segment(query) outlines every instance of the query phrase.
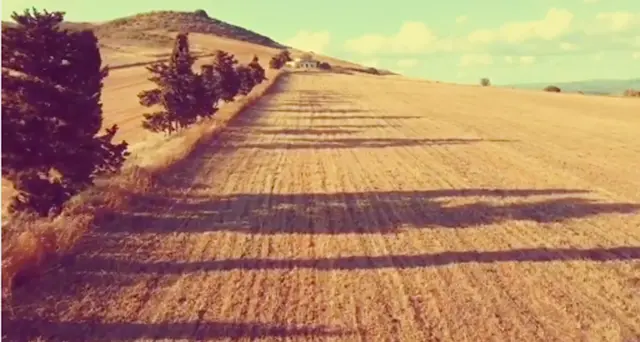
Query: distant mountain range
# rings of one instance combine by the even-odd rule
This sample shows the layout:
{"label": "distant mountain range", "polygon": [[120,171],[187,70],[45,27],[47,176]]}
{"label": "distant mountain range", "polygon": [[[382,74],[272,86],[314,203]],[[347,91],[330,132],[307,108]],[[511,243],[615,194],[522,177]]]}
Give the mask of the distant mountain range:
{"label": "distant mountain range", "polygon": [[554,85],[560,88],[564,92],[574,92],[581,91],[590,94],[613,94],[615,95],[622,94],[625,90],[630,89],[640,90],[640,78],[634,78],[632,79],[597,79],[571,82],[551,83],[533,83],[519,84],[505,85],[505,87],[510,87],[524,89],[542,89],[549,85]]}

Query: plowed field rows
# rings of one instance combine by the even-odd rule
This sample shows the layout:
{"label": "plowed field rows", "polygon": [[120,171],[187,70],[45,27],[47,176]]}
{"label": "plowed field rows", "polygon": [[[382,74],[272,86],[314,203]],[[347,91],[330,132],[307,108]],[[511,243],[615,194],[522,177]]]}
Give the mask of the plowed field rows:
{"label": "plowed field rows", "polygon": [[114,213],[114,223],[95,229],[80,246],[80,252],[62,268],[49,272],[42,281],[20,288],[14,316],[3,315],[3,329],[9,338],[22,339],[41,337],[62,340],[231,340],[440,341],[622,341],[640,336],[640,102],[634,99],[594,97],[448,85],[381,77],[305,73],[288,76],[270,95],[231,124],[219,139],[201,148],[167,177],[167,189],[140,197],[129,212]]}

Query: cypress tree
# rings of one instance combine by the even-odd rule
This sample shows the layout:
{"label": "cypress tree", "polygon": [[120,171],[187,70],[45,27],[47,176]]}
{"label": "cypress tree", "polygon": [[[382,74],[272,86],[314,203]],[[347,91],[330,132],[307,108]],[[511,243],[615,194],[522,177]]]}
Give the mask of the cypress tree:
{"label": "cypress tree", "polygon": [[158,86],[154,89],[142,91],[138,95],[140,104],[146,107],[159,106],[163,109],[150,113],[144,113],[143,127],[153,132],[163,132],[170,134],[195,122],[198,114],[198,100],[196,96],[198,84],[197,76],[192,69],[195,59],[190,53],[188,37],[188,33],[179,33],[176,38],[169,63],[163,62],[158,62],[146,67],[153,75],[148,79]]}
{"label": "cypress tree", "polygon": [[197,94],[198,104],[198,116],[205,118],[209,118],[217,112],[221,93],[218,87],[220,83],[220,79],[216,73],[215,73],[213,65],[202,65],[200,74],[198,76],[198,90]]}
{"label": "cypress tree", "polygon": [[213,67],[219,78],[220,98],[226,102],[231,102],[238,93],[241,86],[241,81],[235,70],[235,66],[238,62],[233,55],[224,51],[218,50],[214,56]]}
{"label": "cypress tree", "polygon": [[40,12],[34,9],[21,14],[13,13],[12,18],[18,25],[2,28],[2,176],[12,182],[18,193],[12,200],[9,209],[13,211],[32,211],[42,216],[59,213],[67,200],[93,183],[96,176],[119,170],[128,154],[126,141],[115,145],[111,142],[117,131],[117,126],[110,127],[104,135],[98,135],[102,125],[102,106],[100,100],[103,80],[108,74],[108,68],[103,68],[97,39],[92,31],[71,32],[58,28],[64,19],[64,12]]}

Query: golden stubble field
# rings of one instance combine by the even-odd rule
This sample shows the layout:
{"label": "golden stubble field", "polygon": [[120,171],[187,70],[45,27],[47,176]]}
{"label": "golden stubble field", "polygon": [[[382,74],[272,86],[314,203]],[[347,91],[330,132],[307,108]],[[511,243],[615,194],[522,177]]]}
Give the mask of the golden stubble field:
{"label": "golden stubble field", "polygon": [[[399,78],[297,72],[285,77],[270,94],[232,122],[219,138],[200,148],[165,177],[166,188],[141,196],[128,211],[113,213],[111,223],[94,229],[62,268],[50,270],[41,281],[28,284],[16,291],[14,312],[3,314],[3,333],[10,339],[23,340],[39,336],[55,340],[227,340],[440,341],[627,341],[640,335],[640,123],[640,102],[631,98],[610,98],[440,84]],[[131,76],[129,89],[106,96],[134,98],[136,77]],[[125,111],[116,121],[126,122]]]}

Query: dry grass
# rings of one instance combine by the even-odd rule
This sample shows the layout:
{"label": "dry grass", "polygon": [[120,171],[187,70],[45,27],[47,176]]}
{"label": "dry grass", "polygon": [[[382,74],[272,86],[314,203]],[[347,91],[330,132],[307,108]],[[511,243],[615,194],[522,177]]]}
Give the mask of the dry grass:
{"label": "dry grass", "polygon": [[131,196],[149,191],[154,187],[158,179],[165,171],[190,154],[198,145],[210,140],[234,117],[248,108],[274,85],[280,77],[281,72],[269,72],[267,81],[257,86],[250,94],[224,106],[216,115],[215,119],[204,121],[176,135],[161,141],[160,149],[153,150],[149,148],[139,150],[130,159],[122,173],[114,177],[97,181],[97,186],[75,197],[61,215],[53,220],[21,215],[3,221],[2,272],[3,297],[9,298],[16,276],[30,276],[41,269],[44,261],[48,264],[66,254],[95,222],[101,220],[106,213],[125,209]]}
{"label": "dry grass", "polygon": [[640,185],[635,165],[640,158],[638,102],[631,98],[598,97],[473,86],[459,86],[366,75],[299,73],[278,84],[272,93],[232,122],[211,143],[202,145],[161,178],[162,185],[136,195],[127,209],[109,213],[111,219],[88,233],[64,269],[50,271],[41,280],[17,289],[15,314],[2,319],[7,338],[22,339],[41,337],[68,340],[178,340],[489,341],[626,341],[640,335],[638,288],[640,284]]}

